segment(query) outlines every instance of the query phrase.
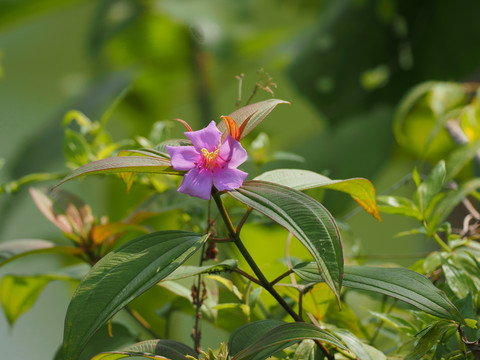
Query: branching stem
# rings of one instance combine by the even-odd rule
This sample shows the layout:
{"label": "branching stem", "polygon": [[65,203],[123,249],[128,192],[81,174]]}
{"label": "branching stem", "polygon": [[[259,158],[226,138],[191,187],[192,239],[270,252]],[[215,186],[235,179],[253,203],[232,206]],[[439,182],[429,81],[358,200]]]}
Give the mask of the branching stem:
{"label": "branching stem", "polygon": [[[286,303],[282,296],[277,292],[266,278],[242,242],[238,233],[232,223],[230,218],[220,197],[220,193],[214,188],[212,192],[213,197],[219,211],[227,229],[228,236],[234,239],[234,242],[240,252],[258,279],[259,285],[269,292],[275,299],[294,320],[298,322],[304,322],[303,318],[295,312],[291,306]],[[317,341],[316,342],[324,355],[330,360],[334,359],[333,355],[328,350],[321,342]]]}

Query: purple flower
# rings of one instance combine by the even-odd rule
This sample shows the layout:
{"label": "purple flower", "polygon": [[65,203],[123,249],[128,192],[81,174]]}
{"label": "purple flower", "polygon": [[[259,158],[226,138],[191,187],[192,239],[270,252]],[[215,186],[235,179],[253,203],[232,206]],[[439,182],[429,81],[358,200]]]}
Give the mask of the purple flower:
{"label": "purple flower", "polygon": [[194,146],[167,146],[167,150],[171,158],[171,164],[174,169],[180,171],[188,171],[185,175],[178,191],[189,195],[207,200],[210,198],[212,184],[220,191],[236,189],[240,187],[248,174],[236,168],[247,160],[247,151],[229,133],[222,144],[221,140],[222,134],[218,129],[213,120],[206,128],[196,131],[185,132],[185,134],[191,141]]}

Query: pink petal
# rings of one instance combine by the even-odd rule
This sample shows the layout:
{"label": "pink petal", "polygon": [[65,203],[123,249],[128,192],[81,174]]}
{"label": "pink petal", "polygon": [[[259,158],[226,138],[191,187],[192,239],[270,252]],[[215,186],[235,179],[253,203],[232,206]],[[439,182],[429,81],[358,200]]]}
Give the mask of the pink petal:
{"label": "pink petal", "polygon": [[240,165],[246,161],[248,156],[246,151],[238,141],[233,138],[229,133],[220,147],[218,156],[226,162],[230,168],[235,168]]}
{"label": "pink petal", "polygon": [[203,148],[207,149],[208,153],[209,152],[215,151],[220,144],[221,138],[221,133],[213,120],[209,125],[203,129],[197,131],[187,132],[184,133],[191,141],[196,150],[200,153]]}
{"label": "pink petal", "polygon": [[216,168],[214,172],[214,176],[213,181],[215,187],[220,191],[236,189],[240,187],[243,183],[248,174],[238,169],[225,167],[226,168]]}
{"label": "pink petal", "polygon": [[213,173],[208,169],[204,168],[200,169],[196,167],[192,169],[185,175],[181,185],[178,190],[178,191],[192,196],[201,198],[206,200],[210,199],[212,184]]}
{"label": "pink petal", "polygon": [[184,171],[192,169],[201,158],[201,154],[195,150],[194,146],[166,146],[167,150],[171,158],[171,164],[174,169],[180,171]]}

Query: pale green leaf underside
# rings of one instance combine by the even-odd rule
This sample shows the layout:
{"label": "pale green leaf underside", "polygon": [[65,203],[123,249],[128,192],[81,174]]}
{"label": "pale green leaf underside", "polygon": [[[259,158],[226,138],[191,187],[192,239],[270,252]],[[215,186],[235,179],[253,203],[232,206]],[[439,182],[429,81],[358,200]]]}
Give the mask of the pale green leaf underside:
{"label": "pale green leaf underside", "polygon": [[86,175],[99,174],[106,174],[127,172],[146,173],[169,174],[180,175],[184,173],[184,172],[177,171],[172,168],[169,159],[157,156],[120,156],[100,160],[89,163],[76,169],[71,172],[55,186],[58,186],[65,182],[78,177]]}
{"label": "pale green leaf underside", "polygon": [[322,187],[323,188],[343,192],[348,194],[363,207],[366,211],[380,221],[380,217],[376,202],[375,190],[372,184],[369,180],[362,178],[354,178],[342,180],[333,180],[327,177],[309,170],[297,169],[278,169],[263,173],[255,178],[255,180],[267,181],[299,190],[303,190]]}

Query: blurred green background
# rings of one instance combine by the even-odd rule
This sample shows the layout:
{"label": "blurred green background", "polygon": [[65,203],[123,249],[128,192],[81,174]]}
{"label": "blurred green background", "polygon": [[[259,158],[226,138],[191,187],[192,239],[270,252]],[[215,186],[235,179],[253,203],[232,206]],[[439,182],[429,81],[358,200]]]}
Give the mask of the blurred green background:
{"label": "blurred green background", "polygon": [[[0,160],[3,165],[0,172],[0,184],[33,172],[64,171],[62,118],[69,109],[77,109],[96,121],[124,89],[128,91],[106,126],[116,140],[147,135],[155,121],[183,118],[196,129],[233,111],[238,95],[238,75],[244,73],[242,99],[244,104],[259,78],[258,70],[263,68],[274,80],[274,97],[292,102],[274,110],[256,131],[268,133],[271,151],[289,151],[305,157],[304,163],[283,160],[266,164],[263,170],[279,167],[302,167],[323,173],[332,178],[367,177],[381,193],[399,181],[412,169],[415,158],[395,144],[392,127],[395,108],[407,91],[424,80],[473,81],[480,79],[480,28],[478,24],[480,2],[464,0],[453,5],[450,1],[338,0],[82,0],[0,0]],[[6,320],[0,314],[0,347],[4,358],[28,358],[36,348],[36,360],[50,359],[60,343],[68,296],[60,284],[51,284],[40,297],[33,310],[19,319],[14,329],[9,329]],[[426,250],[429,245],[417,237],[394,239],[393,235],[411,225],[408,220],[385,216],[382,224],[362,212],[348,219],[349,231],[343,232],[348,256],[359,249],[363,253],[405,254]],[[39,238],[62,241],[60,233],[36,210],[26,188],[16,193],[0,197],[0,241],[23,238]],[[115,220],[122,218],[136,202],[122,191],[120,180],[92,181],[74,182],[65,186],[91,204],[97,215],[108,214]],[[340,221],[356,206],[346,195],[326,194],[325,204]],[[35,263],[30,261],[4,267],[0,274],[55,268],[57,260],[47,258]],[[271,98],[269,93],[260,91],[255,101]],[[409,265],[415,259],[406,259],[403,264]],[[175,131],[181,135],[180,125]]]}

